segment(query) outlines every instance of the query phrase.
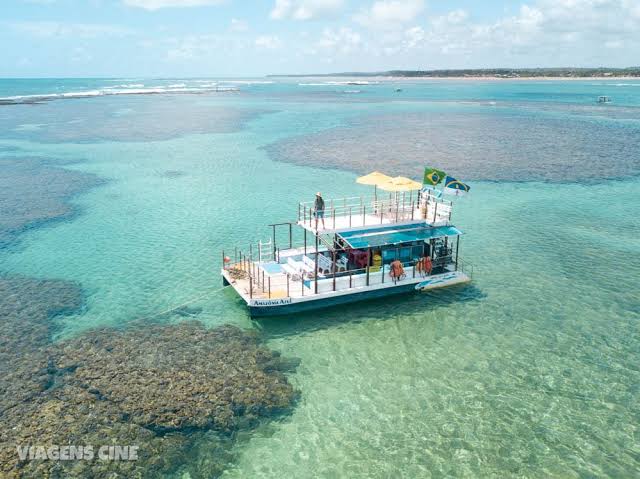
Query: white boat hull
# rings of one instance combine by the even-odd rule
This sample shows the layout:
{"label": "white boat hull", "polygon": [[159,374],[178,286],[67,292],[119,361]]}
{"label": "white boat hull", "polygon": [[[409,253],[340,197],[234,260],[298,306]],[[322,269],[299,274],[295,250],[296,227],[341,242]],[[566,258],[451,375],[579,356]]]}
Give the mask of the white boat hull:
{"label": "white boat hull", "polygon": [[382,284],[375,284],[334,291],[323,292],[306,296],[299,296],[279,298],[249,298],[244,294],[240,294],[247,303],[251,316],[266,316],[283,315],[324,308],[328,307],[398,294],[420,291],[427,291],[468,282],[472,279],[465,273],[458,271],[448,271],[443,273],[426,277],[409,278],[396,282],[389,281]]}

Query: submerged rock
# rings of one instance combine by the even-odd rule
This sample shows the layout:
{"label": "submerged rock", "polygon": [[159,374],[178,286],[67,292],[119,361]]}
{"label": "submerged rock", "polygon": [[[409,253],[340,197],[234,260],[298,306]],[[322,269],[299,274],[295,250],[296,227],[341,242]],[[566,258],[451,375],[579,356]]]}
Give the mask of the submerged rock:
{"label": "submerged rock", "polygon": [[[230,133],[242,130],[250,121],[273,110],[217,104],[215,100],[207,101],[205,95],[174,94],[169,101],[158,101],[157,97],[140,95],[112,96],[108,101],[98,98],[77,99],[72,102],[63,100],[32,105],[12,105],[10,113],[0,117],[0,137],[21,140],[32,140],[35,133],[39,142],[67,143],[130,142],[162,141],[186,135],[220,133]],[[36,130],[23,126],[37,124]]]}
{"label": "submerged rock", "polygon": [[[195,320],[172,325],[151,324],[125,330],[99,329],[60,343],[50,343],[50,314],[80,306],[80,291],[75,285],[63,282],[20,279],[0,279],[0,438],[0,477],[157,477],[194,461],[192,477],[215,477],[230,459],[230,446],[237,431],[253,427],[263,418],[268,418],[292,406],[297,394],[282,372],[291,369],[292,364],[261,345],[257,334],[229,325],[209,330]],[[134,461],[73,460],[21,460],[15,446],[49,446],[53,445],[93,446],[94,450],[105,445],[138,446],[138,459]],[[194,457],[193,443],[204,436],[211,449],[206,457]]]}
{"label": "submerged rock", "polygon": [[51,380],[50,367],[50,315],[78,308],[81,303],[81,292],[75,284],[67,282],[40,280],[18,277],[0,279],[0,421],[7,411],[37,395],[47,388]]}
{"label": "submerged rock", "polygon": [[67,199],[103,182],[92,174],[61,168],[65,163],[61,161],[57,162],[41,158],[25,157],[0,157],[0,169],[3,173],[0,177],[0,247],[14,241],[18,234],[29,228],[47,221],[69,217],[73,214],[73,209]]}
{"label": "submerged rock", "polygon": [[[183,317],[192,317],[197,315],[202,312],[202,308],[200,307],[186,306],[182,306],[171,311],[170,315],[171,314]],[[169,315],[169,313],[166,314]]]}
{"label": "submerged rock", "polygon": [[[548,181],[553,182],[576,181],[600,181],[604,178],[634,176],[640,174],[640,128],[634,123],[623,129],[613,125],[615,120],[638,118],[638,109],[628,108],[613,112],[595,112],[591,106],[539,105],[549,113],[566,115],[569,108],[572,115],[562,119],[529,111],[531,106],[512,104],[517,109],[511,114],[469,103],[463,111],[429,111],[364,115],[350,119],[348,124],[304,135],[286,137],[264,147],[273,160],[316,167],[347,169],[363,175],[375,170],[411,176],[420,175],[425,153],[429,151],[429,165],[441,167],[455,176],[467,180]],[[606,115],[609,121],[593,122],[594,116]]]}
{"label": "submerged rock", "polygon": [[104,400],[117,404],[121,413],[127,415],[130,421],[158,432],[213,428],[228,432],[236,428],[241,417],[243,422],[287,408],[294,397],[294,391],[282,374],[272,369],[266,372],[262,365],[274,361],[275,355],[258,344],[256,335],[229,325],[207,330],[198,322],[191,321],[173,325],[154,325],[144,328],[119,331],[104,329],[65,343],[61,347],[54,360],[56,369],[74,371],[65,376],[65,382],[92,391]]}
{"label": "submerged rock", "polygon": [[175,170],[165,170],[161,175],[162,177],[169,178],[178,178],[186,175],[187,174],[183,171]]}

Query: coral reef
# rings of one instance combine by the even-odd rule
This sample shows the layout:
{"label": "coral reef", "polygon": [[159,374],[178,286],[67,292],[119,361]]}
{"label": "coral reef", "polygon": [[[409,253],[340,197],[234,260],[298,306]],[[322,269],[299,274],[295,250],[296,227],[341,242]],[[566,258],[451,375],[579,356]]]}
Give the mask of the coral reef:
{"label": "coral reef", "polygon": [[31,279],[20,277],[0,278],[0,392],[0,418],[4,417],[5,413],[20,404],[36,396],[48,385],[50,378],[48,371],[50,357],[49,352],[51,329],[48,319],[50,315],[78,308],[81,304],[81,296],[79,288],[72,283]]}
{"label": "coral reef", "polygon": [[232,326],[222,326],[215,329],[205,329],[199,322],[189,321],[170,326],[156,325],[120,331],[104,329],[65,343],[56,352],[54,362],[57,370],[72,372],[65,376],[64,382],[83,388],[102,399],[118,405],[118,410],[132,422],[162,433],[176,430],[213,428],[229,432],[244,424],[288,407],[294,394],[283,375],[270,368],[277,357],[270,351],[257,345],[257,335]]}
{"label": "coral reef", "polygon": [[160,174],[161,177],[168,178],[177,178],[185,176],[187,173],[183,171],[177,170],[166,170]]}
{"label": "coral reef", "polygon": [[[262,418],[270,418],[291,408],[297,394],[282,372],[296,366],[262,346],[256,333],[229,326],[208,329],[194,320],[175,324],[140,324],[126,330],[100,329],[57,343],[50,343],[51,314],[78,307],[82,303],[78,286],[69,283],[18,278],[0,278],[0,411],[0,477],[157,477],[183,466],[190,456],[194,442],[204,437],[216,455],[187,466],[192,477],[211,477],[221,473],[230,456],[228,450],[236,432],[256,426]],[[79,460],[73,461],[21,460],[15,446],[90,445],[96,448],[103,445],[138,446],[138,461]]]}
{"label": "coral reef", "polygon": [[59,168],[53,163],[45,159],[28,157],[0,157],[0,168],[3,173],[0,178],[0,247],[9,243],[21,232],[34,225],[45,221],[71,216],[73,209],[66,200],[70,197],[102,182],[97,177],[90,174]]}
{"label": "coral reef", "polygon": [[73,103],[66,101],[16,105],[11,105],[9,110],[0,111],[0,138],[31,139],[37,131],[38,142],[89,143],[108,141],[137,142],[165,140],[191,134],[224,133],[239,131],[251,120],[270,111],[263,109],[245,108],[206,102],[207,94],[197,95],[173,95],[166,101],[159,101],[157,96],[136,96],[101,98],[76,99]]}
{"label": "coral reef", "polygon": [[[608,178],[637,175],[640,171],[640,131],[636,125],[621,129],[605,122],[597,123],[591,118],[596,115],[614,119],[629,119],[638,117],[636,108],[620,108],[613,112],[604,112],[593,106],[546,105],[544,115],[531,111],[531,107],[518,105],[519,112],[495,114],[491,105],[468,104],[469,111],[443,111],[371,115],[354,118],[346,125],[310,134],[285,138],[267,146],[266,150],[274,160],[317,167],[347,169],[362,174],[377,170],[390,174],[420,177],[424,165],[438,167],[463,180],[486,180],[601,181],[604,176]],[[557,119],[550,115],[571,113],[571,119]]]}

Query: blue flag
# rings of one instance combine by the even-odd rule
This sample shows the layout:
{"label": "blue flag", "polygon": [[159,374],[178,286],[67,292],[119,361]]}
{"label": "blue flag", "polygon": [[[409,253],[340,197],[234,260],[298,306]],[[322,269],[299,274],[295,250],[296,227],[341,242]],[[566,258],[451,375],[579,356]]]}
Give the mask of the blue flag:
{"label": "blue flag", "polygon": [[443,192],[447,194],[463,195],[469,192],[470,186],[459,181],[454,178],[447,175],[445,179],[444,184]]}

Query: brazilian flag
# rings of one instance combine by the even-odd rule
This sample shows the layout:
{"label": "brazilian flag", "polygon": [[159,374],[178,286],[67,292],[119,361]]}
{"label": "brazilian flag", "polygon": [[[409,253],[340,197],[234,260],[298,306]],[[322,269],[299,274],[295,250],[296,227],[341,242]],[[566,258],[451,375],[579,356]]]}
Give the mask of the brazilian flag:
{"label": "brazilian flag", "polygon": [[427,185],[427,184],[435,186],[443,181],[446,175],[443,171],[433,168],[426,167],[424,173],[423,184]]}

